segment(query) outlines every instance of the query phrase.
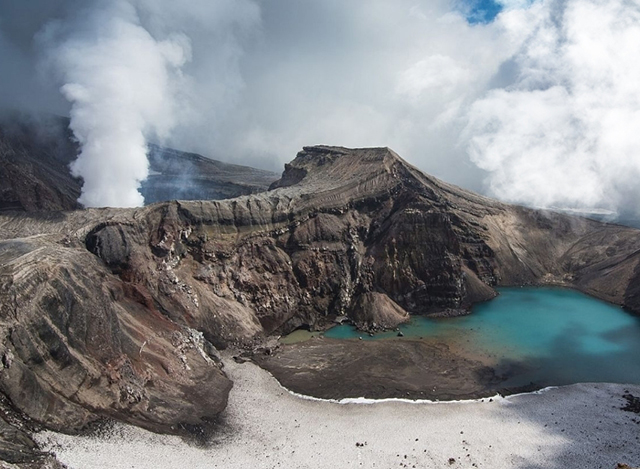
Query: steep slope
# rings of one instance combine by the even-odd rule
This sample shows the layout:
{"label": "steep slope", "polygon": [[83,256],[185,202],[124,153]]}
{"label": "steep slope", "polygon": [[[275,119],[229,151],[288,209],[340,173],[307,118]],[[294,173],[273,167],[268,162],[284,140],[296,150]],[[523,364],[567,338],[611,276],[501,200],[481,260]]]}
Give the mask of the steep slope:
{"label": "steep slope", "polygon": [[351,149],[321,146],[304,148],[269,191],[228,200],[168,202],[137,209],[100,209],[53,213],[0,215],[0,288],[3,298],[0,320],[0,339],[4,368],[0,372],[0,388],[14,406],[36,421],[53,428],[77,429],[100,416],[109,416],[160,431],[174,431],[181,424],[197,424],[209,420],[223,408],[230,384],[215,361],[215,349],[235,345],[253,346],[267,335],[285,333],[300,327],[321,330],[345,314],[366,330],[394,326],[411,314],[464,315],[472,304],[495,296],[494,285],[555,284],[571,286],[640,312],[638,287],[640,231],[574,217],[506,205],[454,187],[419,172],[387,148]]}
{"label": "steep slope", "polygon": [[64,119],[49,118],[36,122],[25,118],[0,120],[0,211],[72,210],[80,207],[77,200],[80,195],[81,181],[71,176],[68,166],[78,152],[71,141],[71,136]]}
{"label": "steep slope", "polygon": [[214,351],[197,332],[177,325],[157,311],[151,299],[133,285],[116,281],[101,261],[69,239],[49,239],[33,237],[0,242],[0,261],[2,265],[2,301],[0,315],[3,340],[0,350],[2,365],[0,372],[0,390],[23,412],[33,420],[54,429],[70,431],[82,428],[101,417],[111,416],[157,431],[180,431],[180,426],[202,424],[214,419],[224,408],[231,383],[222,373]]}

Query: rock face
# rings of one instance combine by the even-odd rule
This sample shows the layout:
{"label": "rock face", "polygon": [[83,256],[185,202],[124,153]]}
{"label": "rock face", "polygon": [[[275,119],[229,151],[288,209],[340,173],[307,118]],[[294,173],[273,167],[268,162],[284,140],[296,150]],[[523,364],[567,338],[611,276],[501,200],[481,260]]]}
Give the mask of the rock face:
{"label": "rock face", "polygon": [[564,215],[506,205],[457,188],[419,172],[387,148],[351,149],[321,146],[304,148],[269,191],[228,200],[167,202],[138,209],[95,209],[53,213],[0,215],[0,292],[3,298],[0,313],[0,391],[25,415],[53,429],[75,430],[104,415],[160,431],[175,431],[181,425],[196,425],[211,419],[224,408],[230,384],[215,359],[215,349],[234,345],[250,345],[268,335],[286,333],[300,327],[322,329],[344,314],[365,330],[393,326],[410,314],[464,315],[473,303],[494,297],[496,285],[553,284],[572,286],[640,313],[640,231]]}
{"label": "rock face", "polygon": [[72,210],[81,207],[76,201],[80,195],[81,181],[71,176],[67,165],[76,157],[77,151],[71,140],[71,135],[64,120],[48,118],[38,122],[24,118],[0,120],[0,211]]}
{"label": "rock face", "polygon": [[0,254],[3,276],[3,299],[0,311],[2,326],[0,389],[12,403],[31,419],[53,429],[65,431],[79,430],[100,417],[113,417],[157,431],[178,432],[185,425],[198,425],[214,419],[224,408],[231,384],[221,371],[214,352],[198,332],[175,324],[157,310],[151,297],[135,285],[116,280],[103,262],[89,251],[66,240],[60,244],[32,238],[0,242]]}

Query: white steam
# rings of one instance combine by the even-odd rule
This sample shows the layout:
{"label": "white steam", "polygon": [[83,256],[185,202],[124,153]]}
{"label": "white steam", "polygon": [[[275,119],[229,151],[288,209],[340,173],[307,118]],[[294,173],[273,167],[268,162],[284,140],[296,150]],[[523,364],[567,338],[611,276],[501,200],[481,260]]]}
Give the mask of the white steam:
{"label": "white steam", "polygon": [[501,199],[541,206],[598,207],[632,211],[640,193],[638,182],[640,170],[640,8],[622,0],[570,0],[565,2],[548,2],[531,17],[535,27],[521,50],[512,57],[510,63],[517,71],[516,79],[508,86],[492,90],[470,107],[466,132],[470,157],[480,167],[490,172],[489,182],[492,192]]}
{"label": "white steam", "polygon": [[60,90],[72,105],[70,126],[81,147],[81,153],[71,167],[72,173],[84,180],[80,202],[87,207],[105,206],[126,207],[143,205],[144,199],[138,191],[140,183],[148,177],[148,167],[146,137],[151,136],[163,139],[176,124],[177,96],[180,80],[180,69],[190,57],[190,45],[187,36],[177,34],[159,42],[142,26],[135,8],[127,1],[121,0],[94,7],[72,23],[52,23],[40,39],[55,45],[50,49],[49,59],[59,72],[64,83]]}

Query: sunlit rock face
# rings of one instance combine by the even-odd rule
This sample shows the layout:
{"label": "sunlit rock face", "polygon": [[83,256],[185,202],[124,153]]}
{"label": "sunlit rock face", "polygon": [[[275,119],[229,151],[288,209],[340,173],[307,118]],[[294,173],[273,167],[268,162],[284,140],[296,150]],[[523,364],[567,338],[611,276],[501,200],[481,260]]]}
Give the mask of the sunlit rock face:
{"label": "sunlit rock face", "polygon": [[158,431],[175,432],[210,421],[224,409],[231,383],[223,374],[215,350],[233,345],[252,346],[270,334],[286,333],[298,328],[324,329],[342,315],[368,330],[393,327],[411,314],[465,315],[473,303],[494,297],[496,285],[533,284],[565,284],[639,312],[637,288],[639,231],[555,213],[510,206],[463,190],[421,173],[388,148],[354,149],[321,146],[304,148],[268,191],[227,200],[179,201],[160,203],[137,209],[94,209],[52,213],[0,214],[1,343],[4,369],[0,372],[0,390],[27,416],[51,428],[76,430],[105,415]]}

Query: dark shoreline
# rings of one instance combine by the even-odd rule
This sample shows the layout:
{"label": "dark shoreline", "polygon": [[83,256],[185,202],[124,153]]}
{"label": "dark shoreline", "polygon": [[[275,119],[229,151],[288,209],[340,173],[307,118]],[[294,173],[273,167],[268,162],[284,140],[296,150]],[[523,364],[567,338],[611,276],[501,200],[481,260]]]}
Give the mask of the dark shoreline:
{"label": "dark shoreline", "polygon": [[[335,400],[362,397],[374,399],[394,398],[440,400],[478,399],[499,394],[503,396],[536,391],[551,386],[558,386],[592,381],[565,379],[560,375],[547,376],[536,371],[547,369],[549,364],[537,358],[521,359],[498,358],[476,350],[472,352],[459,344],[435,338],[420,337],[402,332],[400,327],[397,337],[384,336],[370,341],[368,331],[362,331],[361,340],[350,338],[333,339],[321,336],[304,342],[290,343],[269,350],[270,356],[254,355],[253,361],[270,372],[286,388],[296,393],[318,398]],[[619,308],[630,316],[638,316],[634,312],[574,287],[549,283],[538,285],[520,285],[497,288],[498,295],[503,289],[536,288],[574,291]],[[609,379],[603,382],[623,382]]]}
{"label": "dark shoreline", "polygon": [[417,339],[387,339],[380,341],[343,340],[319,338],[296,344],[283,345],[269,355],[257,354],[252,357],[254,362],[271,373],[284,387],[296,393],[322,399],[365,398],[377,399],[394,398],[435,400],[461,400],[491,397],[497,394],[506,395],[539,390],[547,385],[533,383],[523,386],[506,388],[502,385],[513,375],[507,370],[499,370],[483,357],[476,359],[463,355],[446,344]]}

